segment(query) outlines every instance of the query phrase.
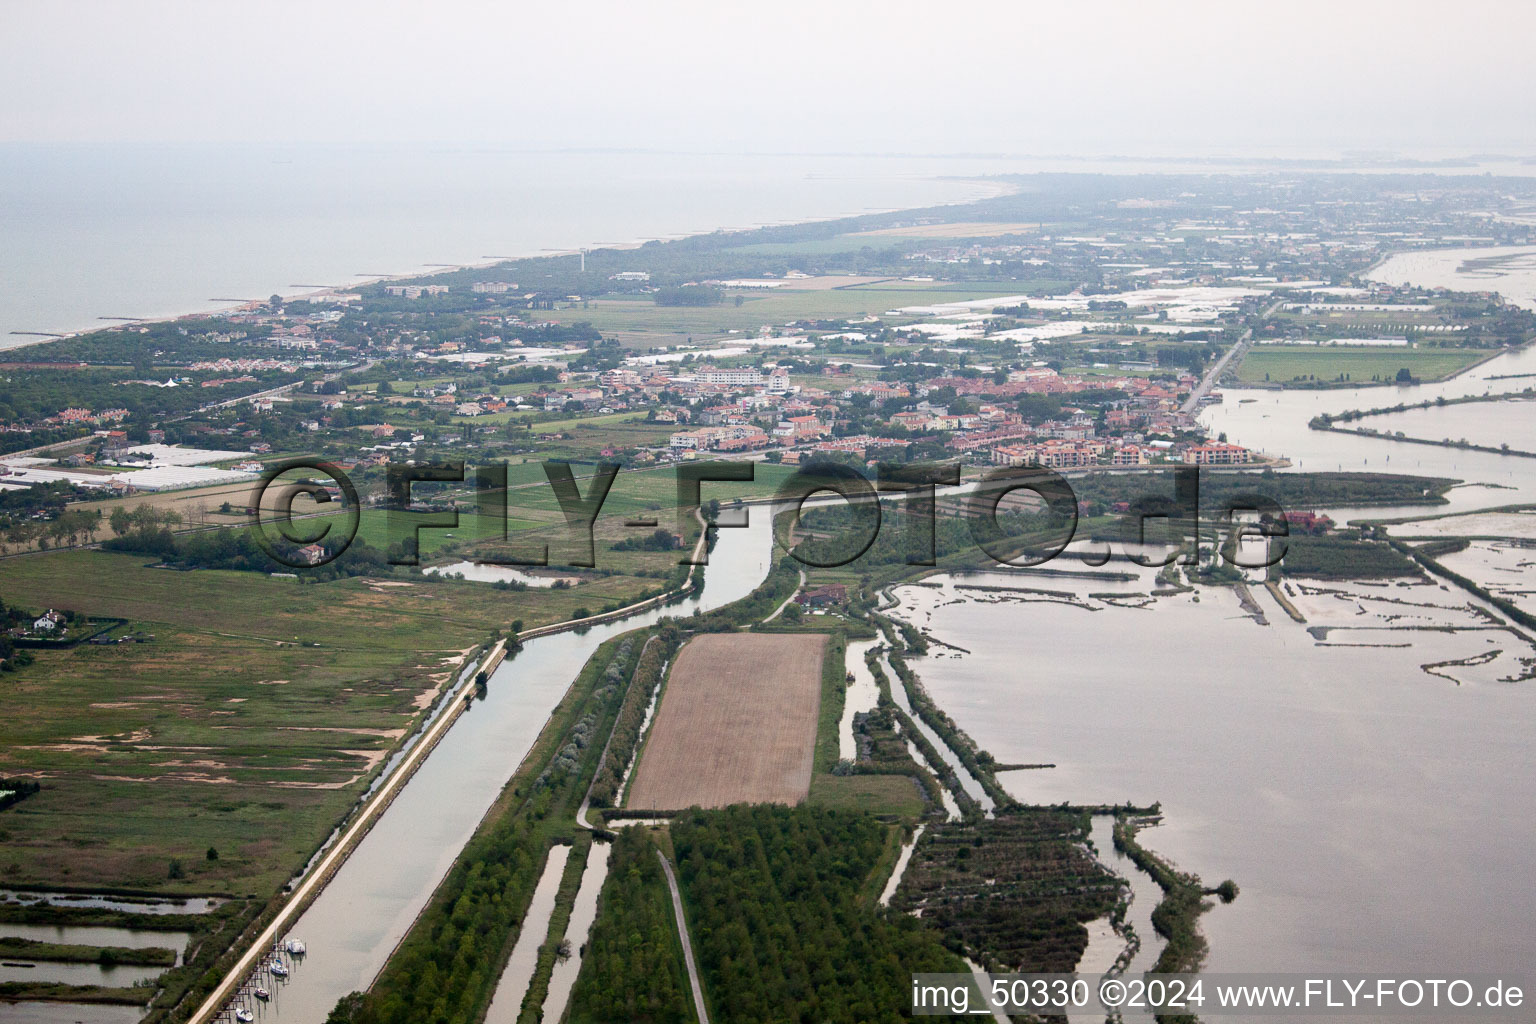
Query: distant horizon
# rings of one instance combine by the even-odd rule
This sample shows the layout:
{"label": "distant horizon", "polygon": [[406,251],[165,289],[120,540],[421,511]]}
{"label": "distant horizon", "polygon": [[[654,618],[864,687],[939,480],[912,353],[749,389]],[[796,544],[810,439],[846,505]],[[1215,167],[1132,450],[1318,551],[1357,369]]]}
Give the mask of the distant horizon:
{"label": "distant horizon", "polygon": [[238,7],[155,0],[128,5],[63,0],[49,5],[8,4],[0,12],[0,138],[22,141],[332,141],[385,138],[547,146],[790,153],[1153,153],[1416,150],[1478,152],[1522,149],[1536,115],[1526,42],[1536,33],[1536,11],[1495,0],[1332,3],[1304,0],[1277,11],[1199,0],[1168,8],[1095,0],[1072,6],[963,2],[939,11],[918,2],[785,3],[748,10],[677,0],[642,7],[600,0],[575,12],[529,5],[340,0],[319,5],[284,2]]}
{"label": "distant horizon", "polygon": [[1322,146],[1256,146],[1224,145],[1202,150],[1190,146],[1156,150],[970,150],[767,148],[762,149],[675,145],[614,144],[524,145],[494,139],[388,138],[324,139],[284,138],[197,138],[121,139],[104,137],[60,139],[0,139],[0,148],[134,147],[145,148],[224,148],[235,147],[324,149],[419,148],[435,151],[458,149],[472,152],[546,154],[633,154],[717,157],[799,157],[960,160],[965,159],[1093,161],[1202,162],[1248,162],[1286,164],[1318,163],[1345,166],[1377,166],[1398,164],[1447,165],[1503,160],[1536,161],[1536,141],[1523,151],[1515,146],[1449,146],[1420,149],[1383,147],[1345,148]]}

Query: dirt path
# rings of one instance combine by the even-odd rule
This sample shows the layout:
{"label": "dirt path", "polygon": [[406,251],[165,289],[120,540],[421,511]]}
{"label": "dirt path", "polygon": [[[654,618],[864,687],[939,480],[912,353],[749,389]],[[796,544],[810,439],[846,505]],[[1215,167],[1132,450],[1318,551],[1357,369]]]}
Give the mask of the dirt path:
{"label": "dirt path", "polygon": [[709,1019],[692,947],[680,893],[671,863],[661,850],[656,850],[657,855],[661,862],[667,881],[684,955],[699,1024],[709,1024]]}
{"label": "dirt path", "polygon": [[801,589],[805,587],[807,580],[806,572],[802,569],[800,573],[799,585],[795,591],[791,593],[789,597],[769,615],[762,621],[766,623],[778,618],[781,614],[795,598]]}

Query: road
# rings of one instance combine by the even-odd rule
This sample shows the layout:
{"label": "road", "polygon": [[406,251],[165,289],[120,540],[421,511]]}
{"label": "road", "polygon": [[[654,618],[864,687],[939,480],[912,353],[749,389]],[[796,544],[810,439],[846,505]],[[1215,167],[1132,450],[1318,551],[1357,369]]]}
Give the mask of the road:
{"label": "road", "polygon": [[780,615],[788,606],[805,586],[807,582],[807,576],[803,568],[800,572],[799,586],[792,592],[789,597],[768,616],[763,621],[764,623],[769,622],[779,617]]}
{"label": "road", "polygon": [[671,864],[659,848],[656,852],[661,862],[669,888],[693,995],[694,1002],[699,1024],[709,1024],[709,1020],[686,921],[680,893]]}
{"label": "road", "polygon": [[[242,403],[285,394],[303,385],[307,381],[302,380],[259,392],[201,406],[196,411],[177,418],[184,419],[197,413],[234,406]],[[365,359],[364,361],[324,375],[320,379],[327,382],[336,380],[347,374],[366,370],[376,363],[376,359]]]}
{"label": "road", "polygon": [[[1190,416],[1195,412],[1201,399],[1205,397],[1216,385],[1224,371],[1235,358],[1239,358],[1251,347],[1254,328],[1250,327],[1238,340],[1211,368],[1191,393],[1188,399],[1180,409],[1181,415]],[[1260,317],[1261,321],[1270,317],[1283,302],[1278,300],[1264,310]]]}

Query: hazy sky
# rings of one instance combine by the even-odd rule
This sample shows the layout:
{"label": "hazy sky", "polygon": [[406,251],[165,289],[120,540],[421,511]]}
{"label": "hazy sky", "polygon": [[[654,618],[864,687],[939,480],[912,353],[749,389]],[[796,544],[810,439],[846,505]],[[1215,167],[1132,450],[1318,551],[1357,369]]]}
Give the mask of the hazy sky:
{"label": "hazy sky", "polygon": [[0,140],[466,141],[533,147],[636,146],[725,151],[1119,153],[1348,150],[1536,152],[1536,72],[1529,53],[1536,7],[1521,0],[1219,3],[935,2],[483,3],[0,0]]}

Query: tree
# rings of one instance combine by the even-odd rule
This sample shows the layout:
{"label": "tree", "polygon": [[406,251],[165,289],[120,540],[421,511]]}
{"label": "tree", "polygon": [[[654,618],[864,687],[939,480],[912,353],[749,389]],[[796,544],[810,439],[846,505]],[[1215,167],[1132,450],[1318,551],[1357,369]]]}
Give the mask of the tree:
{"label": "tree", "polygon": [[1413,378],[1409,368],[1404,367],[1397,371],[1395,379],[1397,383],[1413,383]]}
{"label": "tree", "polygon": [[791,601],[782,612],[782,616],[787,623],[792,624],[797,624],[801,622],[803,614],[801,606],[793,601]]}

